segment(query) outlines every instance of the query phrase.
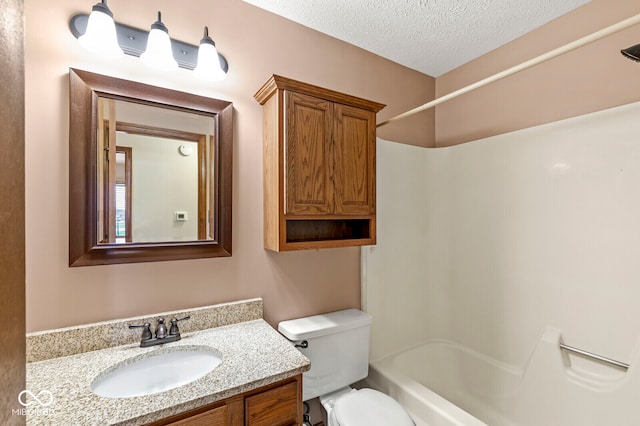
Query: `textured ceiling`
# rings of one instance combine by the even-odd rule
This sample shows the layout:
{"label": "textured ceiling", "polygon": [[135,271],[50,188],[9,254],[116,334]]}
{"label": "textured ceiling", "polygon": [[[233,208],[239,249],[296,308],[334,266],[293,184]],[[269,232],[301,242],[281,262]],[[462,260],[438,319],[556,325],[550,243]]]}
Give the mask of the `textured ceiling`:
{"label": "textured ceiling", "polygon": [[590,1],[586,0],[243,0],[249,3],[354,45],[431,76],[437,77],[518,37]]}

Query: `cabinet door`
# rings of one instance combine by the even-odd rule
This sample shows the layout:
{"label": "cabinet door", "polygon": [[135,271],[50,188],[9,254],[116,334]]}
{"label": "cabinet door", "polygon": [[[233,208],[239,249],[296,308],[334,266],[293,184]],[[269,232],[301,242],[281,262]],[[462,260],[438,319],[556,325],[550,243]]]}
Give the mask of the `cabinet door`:
{"label": "cabinet door", "polygon": [[227,407],[225,405],[197,414],[193,415],[177,421],[167,424],[167,426],[232,426],[228,421]]}
{"label": "cabinet door", "polygon": [[285,129],[284,165],[285,175],[285,214],[326,214],[333,211],[333,188],[328,167],[330,155],[331,136],[333,123],[333,103],[310,96],[288,91],[286,91],[285,106],[286,110]]}
{"label": "cabinet door", "polygon": [[334,157],[335,169],[334,173],[335,199],[335,214],[366,215],[375,214],[375,170],[376,128],[375,113],[357,108],[339,104],[334,104],[335,119],[334,132]]}
{"label": "cabinet door", "polygon": [[246,410],[245,423],[248,426],[284,426],[295,425],[298,419],[299,405],[298,382],[292,382],[287,384],[247,397],[245,401]]}

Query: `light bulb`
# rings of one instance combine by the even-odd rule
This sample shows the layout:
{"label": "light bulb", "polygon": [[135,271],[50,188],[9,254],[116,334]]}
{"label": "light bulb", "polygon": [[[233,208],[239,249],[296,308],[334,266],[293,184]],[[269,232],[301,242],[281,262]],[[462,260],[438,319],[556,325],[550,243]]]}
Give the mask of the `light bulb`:
{"label": "light bulb", "polygon": [[204,36],[201,41],[198,51],[197,65],[194,70],[194,74],[201,79],[208,81],[218,81],[223,79],[226,75],[220,64],[220,60],[214,41],[208,36],[208,28],[205,27],[204,32]]}
{"label": "light bulb", "polygon": [[92,11],[88,19],[87,27],[85,33],[78,38],[79,43],[86,49],[107,57],[116,57],[123,56],[124,54],[118,43],[116,29],[112,13],[106,4],[106,0],[101,0],[103,1],[93,6]]}
{"label": "light bulb", "polygon": [[158,20],[151,26],[151,30],[148,36],[147,46],[145,51],[140,57],[143,62],[149,66],[155,68],[168,71],[178,69],[178,64],[173,55],[172,47],[167,28],[161,21],[161,13],[158,11]]}

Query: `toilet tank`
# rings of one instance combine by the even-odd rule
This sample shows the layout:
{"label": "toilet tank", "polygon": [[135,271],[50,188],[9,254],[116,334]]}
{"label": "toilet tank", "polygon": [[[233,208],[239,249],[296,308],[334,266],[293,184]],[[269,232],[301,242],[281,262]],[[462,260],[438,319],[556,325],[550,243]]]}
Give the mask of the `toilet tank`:
{"label": "toilet tank", "polygon": [[307,347],[297,347],[311,362],[311,369],[303,374],[303,400],[308,400],[328,393],[349,385],[368,376],[369,349],[371,317],[366,313],[356,309],[349,309],[340,311],[279,322],[278,331],[297,345],[303,345],[303,341],[307,341]]}

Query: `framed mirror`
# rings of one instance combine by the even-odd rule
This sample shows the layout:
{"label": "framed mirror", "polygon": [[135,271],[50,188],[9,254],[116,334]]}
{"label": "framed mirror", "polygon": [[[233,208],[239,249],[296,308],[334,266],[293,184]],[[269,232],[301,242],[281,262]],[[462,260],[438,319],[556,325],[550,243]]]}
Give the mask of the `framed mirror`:
{"label": "framed mirror", "polygon": [[232,103],[78,70],[70,68],[69,201],[69,266],[80,266],[232,256],[232,152],[233,138]]}

